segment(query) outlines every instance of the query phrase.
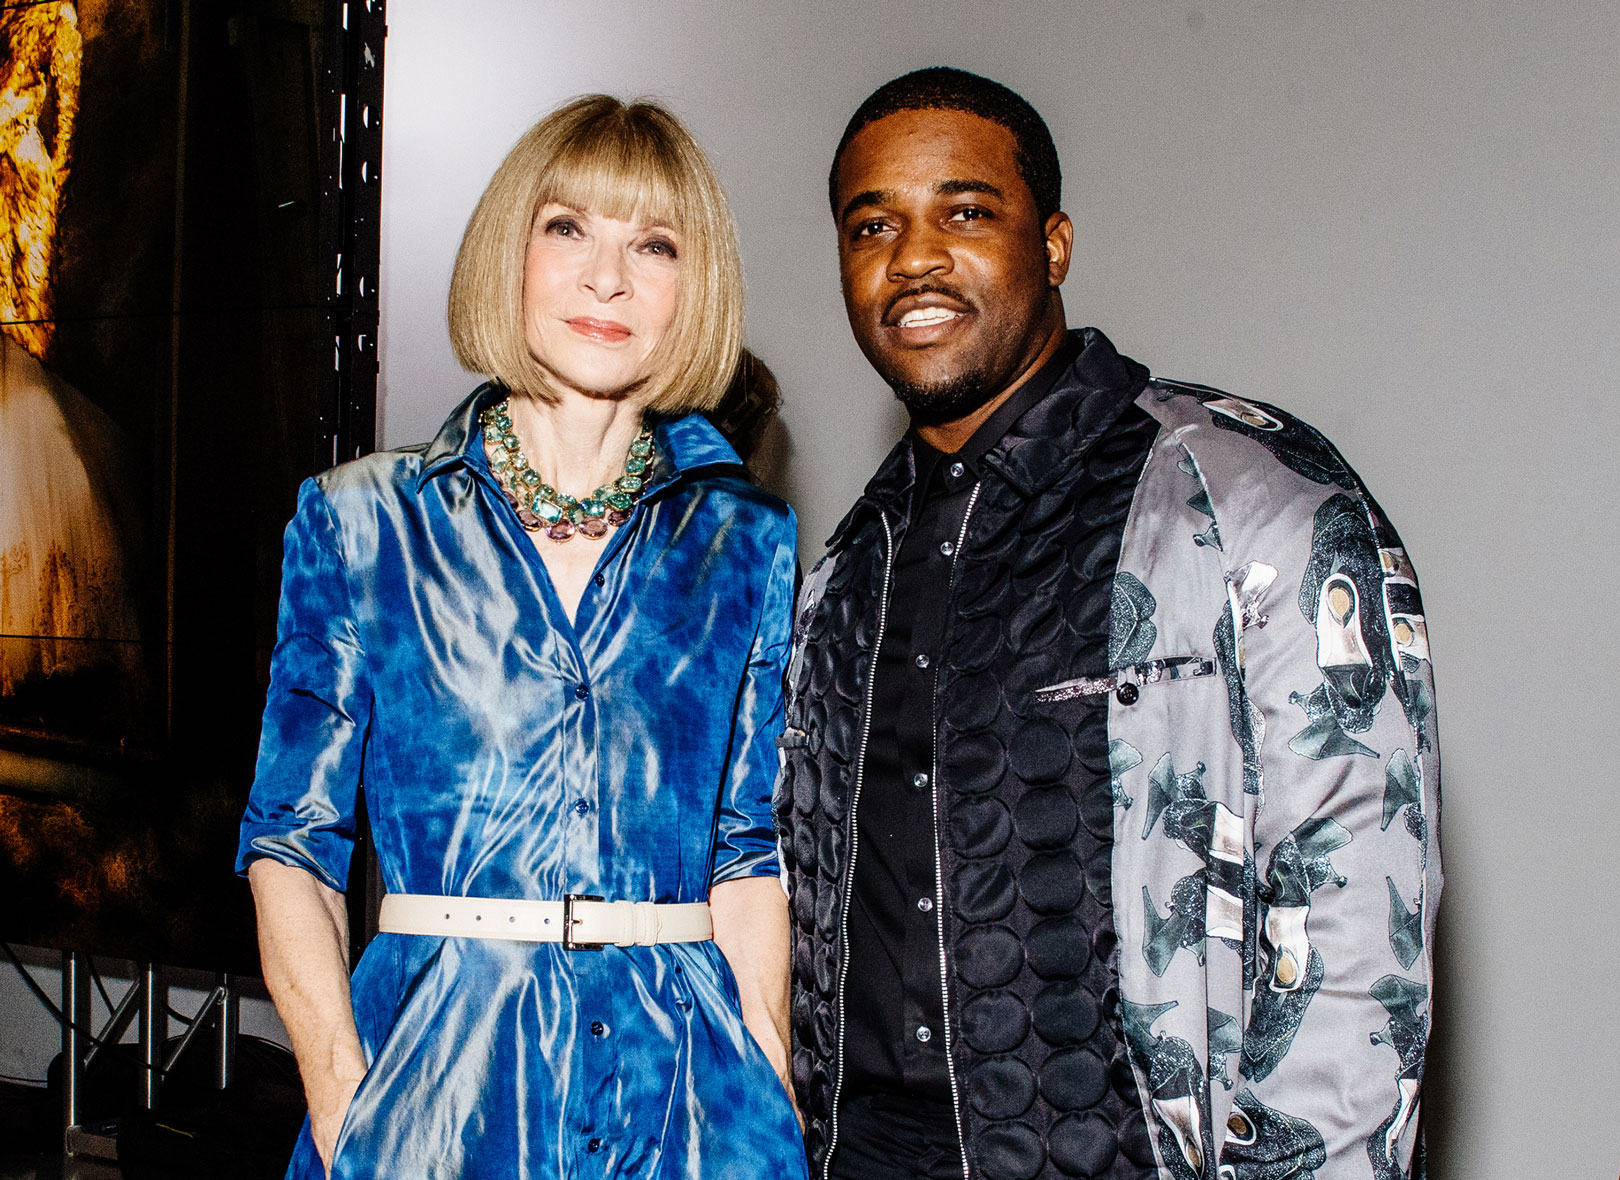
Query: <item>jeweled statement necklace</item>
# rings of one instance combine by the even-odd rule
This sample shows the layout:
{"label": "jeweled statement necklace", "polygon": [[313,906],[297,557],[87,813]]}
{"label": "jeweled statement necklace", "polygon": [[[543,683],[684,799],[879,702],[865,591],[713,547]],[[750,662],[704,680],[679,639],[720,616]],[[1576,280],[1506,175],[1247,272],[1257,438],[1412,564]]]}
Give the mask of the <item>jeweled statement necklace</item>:
{"label": "jeweled statement necklace", "polygon": [[578,533],[596,541],[606,536],[610,528],[624,524],[641,495],[653,454],[652,429],[644,425],[629,449],[623,475],[579,500],[546,484],[527,458],[515,433],[508,400],[503,401],[481,413],[485,446],[492,469],[525,530],[541,531],[554,542],[566,542]]}

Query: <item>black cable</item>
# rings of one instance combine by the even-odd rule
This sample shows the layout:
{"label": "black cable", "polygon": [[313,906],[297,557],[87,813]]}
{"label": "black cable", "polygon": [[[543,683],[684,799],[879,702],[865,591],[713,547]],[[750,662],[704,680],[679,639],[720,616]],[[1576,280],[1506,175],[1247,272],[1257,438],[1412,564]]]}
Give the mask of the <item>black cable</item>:
{"label": "black cable", "polygon": [[[60,1008],[53,1002],[16,955],[9,943],[0,942],[0,946],[21,976],[25,984],[34,995],[52,1014],[59,1024],[66,1025],[68,1021]],[[101,1046],[101,1041],[94,1036],[93,1028],[87,1029],[81,1025],[76,1030],[94,1045]]]}
{"label": "black cable", "polygon": [[112,1002],[108,992],[94,964],[92,957],[87,955],[86,960],[90,970],[93,981],[110,1015],[116,1008]]}
{"label": "black cable", "polygon": [[178,1020],[184,1025],[189,1026],[195,1023],[195,1017],[187,1017],[171,1006],[166,1005],[169,1016],[174,1019]]}
{"label": "black cable", "polygon": [[20,1084],[35,1088],[43,1088],[48,1086],[48,1080],[13,1075],[0,1072],[0,1081]]}

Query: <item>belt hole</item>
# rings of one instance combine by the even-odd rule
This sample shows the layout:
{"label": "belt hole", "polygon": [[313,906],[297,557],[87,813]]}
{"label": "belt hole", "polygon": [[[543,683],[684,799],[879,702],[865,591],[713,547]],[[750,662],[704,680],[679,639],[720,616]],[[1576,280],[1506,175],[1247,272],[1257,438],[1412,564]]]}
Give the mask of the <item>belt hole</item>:
{"label": "belt hole", "polygon": [[450,914],[446,913],[443,918],[448,921],[450,918]]}
{"label": "belt hole", "polygon": [[515,915],[509,915],[509,923],[515,923]]}
{"label": "belt hole", "polygon": [[475,916],[475,921],[481,921],[483,915],[479,914]]}

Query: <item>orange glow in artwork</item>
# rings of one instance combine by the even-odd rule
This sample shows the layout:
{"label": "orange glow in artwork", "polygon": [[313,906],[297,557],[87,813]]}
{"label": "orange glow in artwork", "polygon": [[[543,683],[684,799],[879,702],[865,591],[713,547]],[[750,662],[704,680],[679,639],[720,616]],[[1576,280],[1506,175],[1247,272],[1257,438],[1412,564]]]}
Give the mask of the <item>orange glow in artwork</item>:
{"label": "orange glow in artwork", "polygon": [[7,50],[0,62],[0,319],[4,332],[37,358],[42,358],[51,338],[51,282],[62,190],[69,174],[70,146],[79,104],[82,44],[75,5],[62,1],[0,10],[0,42]]}

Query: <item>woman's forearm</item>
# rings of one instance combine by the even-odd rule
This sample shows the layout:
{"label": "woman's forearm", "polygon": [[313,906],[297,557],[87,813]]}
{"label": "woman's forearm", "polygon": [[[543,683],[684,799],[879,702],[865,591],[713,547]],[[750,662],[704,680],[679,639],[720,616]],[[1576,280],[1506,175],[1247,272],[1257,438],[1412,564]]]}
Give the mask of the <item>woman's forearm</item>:
{"label": "woman's forearm", "polygon": [[715,941],[728,961],[738,984],[743,1019],[792,1099],[789,1017],[789,922],[787,898],[776,877],[749,877],[721,883],[712,889],[710,899]]}
{"label": "woman's forearm", "polygon": [[316,1147],[327,1166],[347,1107],[367,1067],[354,1022],[347,967],[348,931],[344,897],[302,870],[264,858],[248,868],[257,913],[260,953],[265,982],[290,1038],[306,1091]]}

